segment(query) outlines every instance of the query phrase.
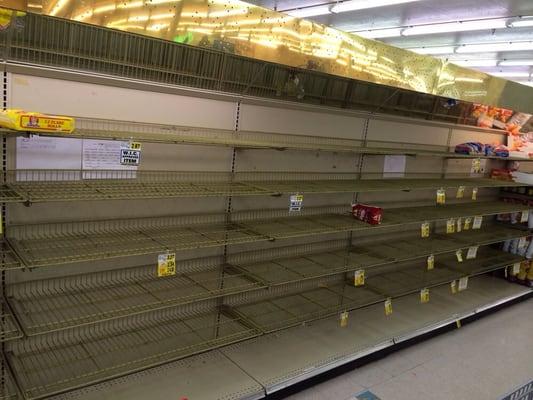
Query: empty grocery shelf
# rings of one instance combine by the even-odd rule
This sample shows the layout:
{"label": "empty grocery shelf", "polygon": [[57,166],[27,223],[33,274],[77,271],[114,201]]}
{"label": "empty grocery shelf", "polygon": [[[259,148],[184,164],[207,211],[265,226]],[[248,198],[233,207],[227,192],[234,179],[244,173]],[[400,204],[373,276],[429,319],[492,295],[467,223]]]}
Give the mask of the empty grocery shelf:
{"label": "empty grocery shelf", "polygon": [[4,299],[0,298],[0,317],[1,321],[0,326],[0,342],[2,342],[19,338],[23,336],[21,329],[20,329],[16,320],[13,315],[9,306]]}
{"label": "empty grocery shelf", "polygon": [[453,260],[453,256],[447,257],[443,263],[436,263],[435,269],[428,271],[424,261],[417,264],[389,265],[379,270],[374,271],[367,279],[364,286],[356,287],[351,284],[336,284],[329,286],[324,286],[298,293],[238,306],[232,308],[232,312],[248,321],[263,332],[270,332],[339,313],[364,307],[392,297],[400,297],[430,287],[443,285],[466,276],[475,275],[508,266],[523,259],[523,257],[486,248],[477,259],[466,260],[462,263]]}
{"label": "empty grocery shelf", "polygon": [[35,399],[133,372],[185,357],[196,353],[256,336],[258,332],[240,319],[217,312],[194,317],[170,319],[144,327],[107,335],[96,339],[65,345],[54,344],[49,347],[37,349],[22,342],[6,356],[17,375],[20,386],[26,399]]}
{"label": "empty grocery shelf", "polygon": [[241,293],[262,287],[255,281],[227,265],[224,269],[224,274],[222,282],[222,260],[217,257],[203,259],[177,262],[177,270],[182,271],[193,264],[198,266],[199,271],[184,273],[166,277],[158,277],[155,265],[142,267],[121,269],[99,273],[83,274],[52,279],[33,281],[9,286],[9,299],[23,327],[24,332],[29,336],[132,315],[219,297],[236,293]]}
{"label": "empty grocery shelf", "polygon": [[17,170],[10,173],[10,183],[6,184],[6,190],[0,192],[0,200],[5,197],[5,201],[24,201],[29,202],[62,201],[140,199],[191,197],[271,195],[298,193],[338,193],[404,191],[446,188],[471,187],[500,187],[521,186],[511,181],[468,177],[441,179],[426,177],[422,173],[414,179],[410,178],[384,179],[358,179],[358,174],[342,173],[329,173],[259,172],[245,172],[232,174],[217,172],[206,172],[128,171],[112,170],[108,171],[38,170]]}
{"label": "empty grocery shelf", "polygon": [[150,254],[244,243],[277,240],[314,235],[402,226],[459,217],[478,215],[489,215],[527,210],[529,206],[502,202],[478,202],[443,206],[410,207],[385,209],[382,225],[369,225],[353,218],[344,207],[322,208],[307,208],[298,215],[292,215],[286,210],[258,210],[232,214],[235,222],[225,223],[225,214],[177,216],[154,218],[68,222],[63,223],[11,225],[9,231],[9,242],[26,267],[34,267],[145,254]]}

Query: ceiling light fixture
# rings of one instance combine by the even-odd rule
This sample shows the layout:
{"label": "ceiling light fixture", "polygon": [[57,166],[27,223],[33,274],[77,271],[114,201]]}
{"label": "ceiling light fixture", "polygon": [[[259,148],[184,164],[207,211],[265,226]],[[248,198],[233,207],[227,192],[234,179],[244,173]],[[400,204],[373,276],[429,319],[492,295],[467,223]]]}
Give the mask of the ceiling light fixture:
{"label": "ceiling light fixture", "polygon": [[529,16],[525,17],[520,17],[520,18],[510,22],[508,25],[511,27],[515,28],[526,27],[533,27],[533,17]]}
{"label": "ceiling light fixture", "polygon": [[493,76],[499,77],[518,78],[529,78],[531,73],[527,72],[490,72],[489,74]]}
{"label": "ceiling light fixture", "polygon": [[506,19],[492,19],[490,20],[462,21],[446,23],[422,25],[405,28],[401,33],[402,36],[408,36],[443,33],[448,33],[472,31],[483,30],[502,29],[507,27]]}
{"label": "ceiling light fixture", "polygon": [[484,60],[482,59],[478,60],[472,59],[474,60],[447,60],[451,63],[464,67],[494,67],[498,65],[498,60]]}
{"label": "ceiling light fixture", "polygon": [[419,54],[428,55],[450,54],[451,54],[455,52],[455,47],[453,46],[444,46],[440,47],[429,47],[411,48],[407,50],[409,50]]}
{"label": "ceiling light fixture", "polygon": [[525,59],[521,60],[517,59],[518,60],[506,60],[500,61],[498,65],[501,66],[533,66],[533,59]]}
{"label": "ceiling light fixture", "polygon": [[524,41],[522,42],[515,42],[497,43],[475,44],[467,44],[459,46],[456,50],[457,53],[484,53],[514,51],[524,51],[533,50],[533,41]]}
{"label": "ceiling light fixture", "polygon": [[346,1],[340,2],[331,7],[331,12],[335,13],[339,13],[352,11],[373,8],[410,3],[417,2],[423,0],[348,0]]}
{"label": "ceiling light fixture", "polygon": [[401,33],[404,28],[385,28],[381,29],[362,31],[352,31],[351,33],[362,37],[371,39],[384,38],[397,37],[401,36]]}
{"label": "ceiling light fixture", "polygon": [[301,8],[285,11],[285,13],[291,16],[298,18],[304,18],[323,15],[330,14],[330,5],[322,5],[318,6],[314,6],[303,8]]}

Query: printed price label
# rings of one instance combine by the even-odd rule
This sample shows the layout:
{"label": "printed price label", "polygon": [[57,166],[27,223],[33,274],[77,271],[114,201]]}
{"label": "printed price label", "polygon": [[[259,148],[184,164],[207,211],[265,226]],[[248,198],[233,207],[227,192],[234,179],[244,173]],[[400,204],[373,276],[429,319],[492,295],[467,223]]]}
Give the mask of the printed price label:
{"label": "printed price label", "polygon": [[354,286],[358,287],[359,286],[363,286],[365,283],[365,271],[363,270],[358,270],[354,272]]}
{"label": "printed price label", "polygon": [[464,197],[465,187],[466,186],[459,186],[457,190],[456,197],[458,199],[462,199]]}
{"label": "printed price label", "polygon": [[421,224],[421,236],[422,238],[426,238],[430,236],[430,226],[428,222],[425,222]]}
{"label": "printed price label", "polygon": [[446,233],[449,234],[455,233],[455,226],[456,222],[455,219],[451,218],[452,219],[448,219],[446,223]]}
{"label": "printed price label", "polygon": [[473,222],[472,230],[473,229],[480,229],[482,224],[483,218],[482,216],[475,216]]}
{"label": "printed price label", "polygon": [[470,230],[472,222],[472,218],[470,217],[466,217],[464,220],[464,225],[463,229],[466,230]]}
{"label": "printed price label", "polygon": [[481,161],[481,159],[479,158],[472,160],[471,173],[478,174],[482,172]]}
{"label": "printed price label", "polygon": [[384,303],[385,315],[391,315],[393,311],[392,306],[392,299],[388,298]]}
{"label": "printed price label", "polygon": [[425,303],[429,302],[430,297],[430,293],[428,288],[425,288],[421,290],[420,295],[420,299],[421,303]]}
{"label": "printed price label", "polygon": [[167,253],[158,255],[158,266],[157,271],[158,277],[172,276],[176,274],[176,257],[175,253]]}
{"label": "printed price label", "polygon": [[475,201],[476,200],[477,200],[478,189],[476,186],[474,189],[473,187],[471,199]]}
{"label": "printed price label", "polygon": [[74,119],[66,117],[59,117],[40,115],[24,114],[20,116],[20,128],[38,132],[57,132],[72,133],[74,129]]}
{"label": "printed price label", "polygon": [[438,190],[437,191],[436,196],[436,200],[437,204],[441,205],[445,204],[446,200],[446,191],[442,188]]}
{"label": "printed price label", "polygon": [[460,278],[458,284],[458,291],[462,291],[467,289],[468,285],[468,277],[462,277],[464,278]]}
{"label": "printed price label", "polygon": [[456,256],[457,260],[459,263],[463,262],[463,259],[462,250],[460,249],[456,251]]}
{"label": "printed price label", "polygon": [[473,247],[469,247],[466,258],[469,259],[475,259],[477,256],[478,246],[471,246]]}
{"label": "printed price label", "polygon": [[518,244],[518,248],[520,249],[526,246],[526,237],[521,237],[519,240]]}
{"label": "printed price label", "polygon": [[457,281],[455,280],[450,283],[451,292],[452,294],[456,294],[457,292]]}
{"label": "printed price label", "polygon": [[427,257],[427,270],[429,271],[434,269],[435,265],[435,260],[434,255],[431,255]]}
{"label": "printed price label", "polygon": [[290,195],[290,201],[289,212],[299,212],[302,210],[303,202],[303,195],[297,194],[293,194],[295,195]]}
{"label": "printed price label", "polygon": [[129,144],[129,148],[132,150],[138,150],[140,151],[142,146],[141,142],[130,142]]}
{"label": "printed price label", "polygon": [[346,311],[345,311],[340,314],[340,327],[343,328],[347,326],[348,324],[349,313]]}
{"label": "printed price label", "polygon": [[461,232],[462,230],[462,218],[458,218],[456,222],[456,232]]}
{"label": "printed price label", "polygon": [[512,275],[518,275],[520,271],[521,263],[515,263],[514,265],[513,263],[512,270]]}
{"label": "printed price label", "polygon": [[140,150],[122,149],[120,151],[120,164],[123,165],[137,166],[140,164],[141,152]]}
{"label": "printed price label", "polygon": [[528,221],[529,217],[529,211],[523,211],[521,214],[520,222],[523,223]]}

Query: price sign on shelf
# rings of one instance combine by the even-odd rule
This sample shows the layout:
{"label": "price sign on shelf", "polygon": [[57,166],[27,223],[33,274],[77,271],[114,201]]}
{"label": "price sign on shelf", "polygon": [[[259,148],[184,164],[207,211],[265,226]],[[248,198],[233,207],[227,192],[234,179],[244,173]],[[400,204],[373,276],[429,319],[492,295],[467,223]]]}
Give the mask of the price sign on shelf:
{"label": "price sign on shelf", "polygon": [[292,194],[294,195],[290,195],[289,213],[290,212],[300,212],[302,209],[304,196],[300,194]]}
{"label": "price sign on shelf", "polygon": [[463,228],[466,232],[466,230],[470,230],[472,222],[472,218],[470,217],[466,217],[464,220],[464,224]]}
{"label": "price sign on shelf", "polygon": [[444,205],[446,201],[446,191],[442,188],[436,191],[436,203],[439,205]]}
{"label": "price sign on shelf", "polygon": [[468,277],[462,277],[464,278],[460,278],[458,284],[458,291],[462,291],[467,289],[468,285]]}
{"label": "price sign on shelf", "polygon": [[521,214],[520,222],[523,223],[528,221],[529,217],[529,211],[523,211]]}
{"label": "price sign on shelf", "polygon": [[176,257],[175,253],[166,253],[158,255],[157,275],[160,277],[172,276],[176,274]]}
{"label": "price sign on shelf", "polygon": [[429,271],[434,269],[435,265],[435,259],[434,255],[431,255],[427,257],[427,270]]}
{"label": "price sign on shelf", "polygon": [[460,263],[463,262],[463,257],[462,250],[460,249],[458,250],[457,250],[455,254],[456,254],[457,261]]}
{"label": "price sign on shelf", "polygon": [[514,263],[512,267],[512,275],[518,275],[520,271],[521,264],[519,261],[518,263]]}
{"label": "price sign on shelf", "polygon": [[391,315],[393,311],[392,304],[392,300],[393,299],[389,298],[384,302],[384,305],[385,315]]}
{"label": "price sign on shelf", "polygon": [[340,314],[340,327],[345,328],[348,324],[349,313],[346,311],[345,311]]}
{"label": "price sign on shelf", "polygon": [[426,238],[430,236],[430,226],[428,222],[425,222],[421,224],[421,236],[422,238]]}
{"label": "price sign on shelf", "polygon": [[472,229],[480,229],[482,224],[483,218],[482,216],[475,216],[473,222]]}
{"label": "price sign on shelf", "polygon": [[451,282],[450,285],[451,292],[452,294],[456,294],[457,292],[457,281],[455,280]]}
{"label": "price sign on shelf", "polygon": [[358,270],[354,272],[354,286],[359,287],[359,286],[363,286],[365,283],[365,271],[363,270]]}
{"label": "price sign on shelf", "polygon": [[473,247],[469,247],[466,258],[469,259],[475,259],[477,256],[478,246],[471,246]]}
{"label": "price sign on shelf", "polygon": [[425,303],[429,302],[430,297],[430,293],[428,288],[425,288],[421,290],[420,295],[420,299],[421,303]]}
{"label": "price sign on shelf", "polygon": [[446,223],[446,233],[449,234],[455,233],[456,222],[454,218],[450,218],[452,219],[448,219]]}
{"label": "price sign on shelf", "polygon": [[472,194],[471,199],[475,201],[476,199],[477,201],[478,188],[476,187],[475,186],[472,190]]}
{"label": "price sign on shelf", "polygon": [[466,186],[459,186],[457,190],[456,197],[458,199],[462,199],[464,197],[465,187]]}
{"label": "price sign on shelf", "polygon": [[462,218],[457,218],[456,223],[456,232],[458,232],[458,233],[462,231]]}
{"label": "price sign on shelf", "polygon": [[519,240],[518,244],[518,248],[521,249],[526,246],[527,240],[527,238],[525,237],[521,237]]}

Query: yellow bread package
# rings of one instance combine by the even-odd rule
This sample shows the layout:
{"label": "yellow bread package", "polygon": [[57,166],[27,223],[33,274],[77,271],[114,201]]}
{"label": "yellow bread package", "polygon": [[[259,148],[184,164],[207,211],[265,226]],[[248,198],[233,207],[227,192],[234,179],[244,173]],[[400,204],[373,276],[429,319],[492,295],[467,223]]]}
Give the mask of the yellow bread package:
{"label": "yellow bread package", "polygon": [[0,111],[0,127],[21,131],[25,131],[45,133],[73,133],[75,124],[73,118],[69,117],[48,115],[34,112],[29,112],[21,110],[7,110],[3,111]]}

